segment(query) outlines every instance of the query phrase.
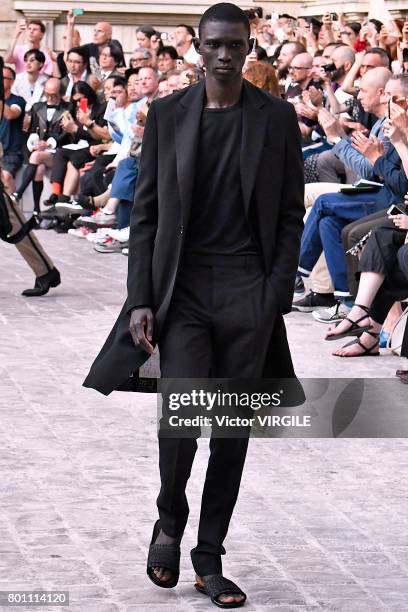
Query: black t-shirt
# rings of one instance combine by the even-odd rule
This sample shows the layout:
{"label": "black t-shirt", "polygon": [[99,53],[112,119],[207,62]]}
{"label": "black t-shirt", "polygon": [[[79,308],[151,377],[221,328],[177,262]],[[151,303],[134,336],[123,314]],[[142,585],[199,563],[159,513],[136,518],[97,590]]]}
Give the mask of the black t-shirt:
{"label": "black t-shirt", "polygon": [[240,102],[233,106],[224,108],[205,108],[202,113],[192,206],[186,238],[185,252],[199,254],[238,255],[256,254],[257,250],[251,237],[249,225],[246,218],[241,188],[240,157],[242,130],[242,104]]}
{"label": "black t-shirt", "polygon": [[0,124],[0,142],[2,142],[4,154],[17,153],[21,153],[21,149],[23,140],[23,135],[22,131],[25,107],[26,104],[24,99],[20,96],[11,93],[10,96],[6,99],[5,104],[10,107],[13,106],[17,106],[21,109],[21,113],[16,119],[10,120],[3,118]]}

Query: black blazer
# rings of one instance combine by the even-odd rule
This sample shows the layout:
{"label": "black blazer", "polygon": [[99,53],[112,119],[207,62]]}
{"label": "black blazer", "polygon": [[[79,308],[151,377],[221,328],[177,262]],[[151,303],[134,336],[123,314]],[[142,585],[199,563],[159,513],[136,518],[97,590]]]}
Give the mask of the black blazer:
{"label": "black blazer", "polygon": [[31,112],[31,121],[29,130],[29,134],[37,132],[41,140],[46,140],[51,137],[55,138],[58,146],[68,143],[71,141],[68,133],[64,132],[60,126],[60,122],[64,111],[68,109],[68,104],[63,101],[61,101],[57,108],[49,125],[47,125],[47,102],[39,102],[33,105]]}
{"label": "black blazer", "polygon": [[[149,111],[144,135],[140,167],[131,219],[127,290],[128,297],[116,323],[95,362],[84,384],[107,394],[123,385],[148,357],[144,350],[134,346],[129,330],[130,310],[136,306],[150,305],[155,315],[154,342],[160,341],[160,333],[168,310],[183,249],[185,235],[190,213],[201,115],[204,104],[205,82],[201,82],[162,99],[153,101]],[[280,313],[271,323],[274,328],[265,376],[292,376],[293,370],[282,315],[291,310],[294,282],[297,267],[304,212],[303,162],[297,118],[292,105],[268,94],[244,80],[243,85],[243,130],[240,160],[242,190],[246,214],[260,245],[266,274],[276,292]]]}

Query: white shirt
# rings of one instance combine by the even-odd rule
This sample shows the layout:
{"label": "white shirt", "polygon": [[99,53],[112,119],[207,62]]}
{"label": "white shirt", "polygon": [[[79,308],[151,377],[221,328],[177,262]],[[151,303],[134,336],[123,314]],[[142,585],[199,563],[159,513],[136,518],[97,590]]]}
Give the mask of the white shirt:
{"label": "white shirt", "polygon": [[34,103],[42,101],[44,97],[43,95],[44,85],[48,77],[42,74],[39,75],[35,83],[30,83],[28,79],[28,75],[25,71],[17,74],[11,92],[22,97],[23,97],[26,102],[26,112],[29,112]]}
{"label": "white shirt", "polygon": [[193,44],[191,44],[189,49],[188,50],[183,56],[185,62],[188,63],[195,65],[198,63],[201,57],[197,52],[195,49]]}

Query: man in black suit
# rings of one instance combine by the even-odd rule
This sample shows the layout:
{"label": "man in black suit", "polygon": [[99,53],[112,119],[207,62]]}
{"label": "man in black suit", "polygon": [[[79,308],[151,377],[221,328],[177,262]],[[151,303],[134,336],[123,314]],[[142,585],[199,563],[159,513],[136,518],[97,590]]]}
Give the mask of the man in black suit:
{"label": "man in black suit", "polygon": [[[162,378],[231,378],[294,377],[282,314],[290,312],[304,212],[303,195],[303,166],[297,117],[291,105],[260,90],[242,79],[242,67],[250,50],[249,21],[241,9],[225,2],[208,9],[200,21],[198,48],[206,68],[206,79],[173,95],[153,102],[148,113],[131,224],[128,277],[128,298],[115,325],[84,383],[108,395],[113,389],[137,389],[137,371],[158,342]],[[203,494],[197,546],[191,552],[197,588],[211,597],[214,603],[231,607],[241,606],[247,597],[237,586],[222,576],[221,554],[225,554],[224,541],[237,497],[249,439],[212,437],[210,443],[210,457]],[[172,439],[159,436],[161,488],[157,501],[160,519],[155,525],[148,557],[148,574],[156,585],[174,587],[179,576],[179,544],[189,515],[185,490],[197,446],[195,438]]]}
{"label": "man in black suit", "polygon": [[61,128],[61,121],[64,111],[68,110],[68,106],[62,99],[62,93],[60,80],[56,78],[51,78],[45,83],[44,92],[47,102],[39,102],[33,105],[31,113],[31,121],[29,129],[29,136],[27,142],[27,148],[30,153],[29,162],[25,168],[21,182],[17,190],[13,195],[16,201],[20,200],[27,186],[32,182],[34,205],[34,212],[40,212],[40,200],[43,188],[43,171],[45,167],[52,167],[56,147],[70,142],[70,135]]}

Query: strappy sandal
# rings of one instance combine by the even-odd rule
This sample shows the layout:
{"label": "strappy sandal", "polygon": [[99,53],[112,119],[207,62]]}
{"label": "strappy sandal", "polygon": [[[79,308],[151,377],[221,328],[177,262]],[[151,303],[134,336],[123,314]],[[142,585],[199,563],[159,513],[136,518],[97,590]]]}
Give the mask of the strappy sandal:
{"label": "strappy sandal", "polygon": [[[203,578],[204,587],[197,583],[194,585],[197,591],[210,597],[212,603],[221,608],[234,608],[241,607],[246,600],[246,594],[232,581],[219,574],[216,574],[212,576]],[[241,601],[227,602],[223,602],[216,599],[221,595],[239,595],[243,596]]]}
{"label": "strappy sandal", "polygon": [[[176,586],[178,582],[180,569],[180,545],[175,543],[173,544],[156,544],[155,542],[160,531],[160,520],[157,520],[154,526],[151,542],[149,548],[147,563],[147,574],[154,584],[163,588],[172,588]],[[168,580],[162,581],[154,574],[154,568],[159,567],[171,571],[172,575]]]}
{"label": "strappy sandal", "polygon": [[357,344],[363,348],[364,352],[354,355],[336,355],[334,352],[333,355],[335,356],[347,358],[348,357],[352,357],[375,356],[380,356],[379,352],[374,353],[371,351],[379,345],[379,334],[369,331],[364,332],[376,339],[376,342],[369,348],[364,345],[358,337],[352,341],[345,344],[342,348],[343,348]]}
{"label": "strappy sandal", "polygon": [[[367,313],[355,321],[353,321],[347,317],[344,319],[350,323],[350,327],[346,331],[339,334],[331,334],[325,337],[325,340],[330,341],[341,339],[345,337],[354,336],[360,337],[364,332],[368,333],[372,329],[372,325],[363,326],[359,326],[358,323],[370,316],[370,311],[368,307],[357,304],[354,305],[360,308]],[[342,322],[337,323],[333,329],[336,329]]]}

